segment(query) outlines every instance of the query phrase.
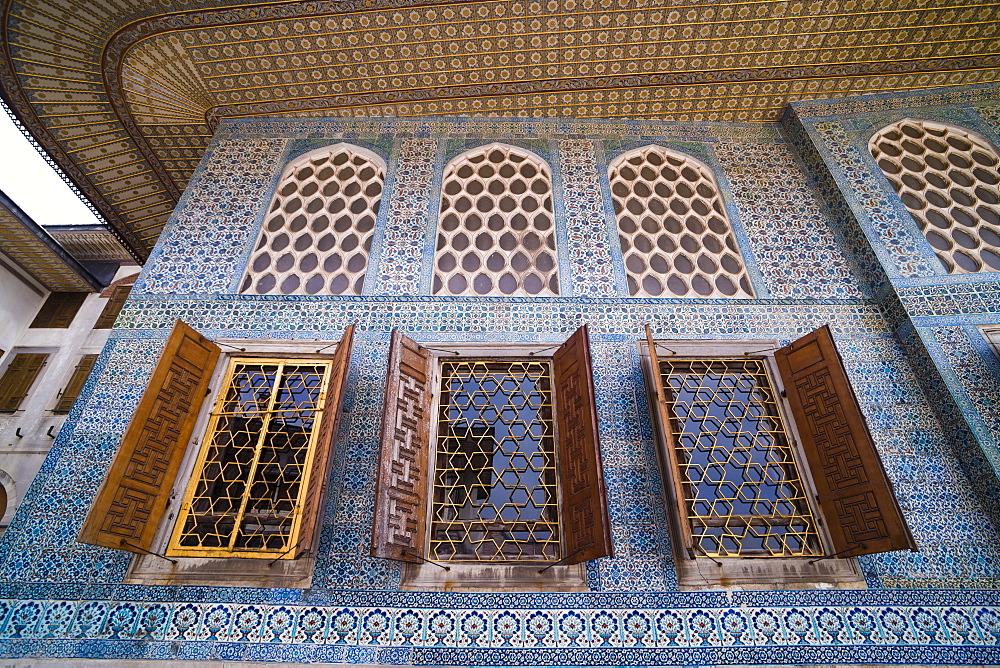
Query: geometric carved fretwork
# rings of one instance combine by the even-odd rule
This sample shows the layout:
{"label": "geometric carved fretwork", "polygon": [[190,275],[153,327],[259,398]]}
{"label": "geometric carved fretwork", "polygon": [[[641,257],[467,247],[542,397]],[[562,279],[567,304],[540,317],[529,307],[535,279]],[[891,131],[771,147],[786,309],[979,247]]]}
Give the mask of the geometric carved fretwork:
{"label": "geometric carved fretwork", "polygon": [[588,328],[584,324],[553,355],[559,458],[559,477],[566,562],[572,564],[612,555],[613,550],[600,445],[598,438],[597,409],[590,354]]}
{"label": "geometric carved fretwork", "polygon": [[424,552],[427,512],[431,388],[430,384],[432,353],[394,329],[392,335],[384,403],[371,549],[372,556],[419,563]]}
{"label": "geometric carved fretwork", "polygon": [[166,343],[163,352],[124,436],[104,483],[98,492],[78,539],[81,542],[124,550],[141,552],[149,549],[190,437],[220,351],[216,345],[178,319]]}
{"label": "geometric carved fretwork", "polygon": [[847,553],[851,556],[903,549],[915,549],[915,544],[900,509],[833,341],[828,325],[777,351],[775,355],[792,409],[836,553]]}

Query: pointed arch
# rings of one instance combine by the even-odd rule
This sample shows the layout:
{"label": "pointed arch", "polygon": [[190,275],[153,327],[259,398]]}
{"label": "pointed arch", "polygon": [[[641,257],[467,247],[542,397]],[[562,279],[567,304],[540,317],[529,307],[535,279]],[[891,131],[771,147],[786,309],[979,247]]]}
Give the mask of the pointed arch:
{"label": "pointed arch", "polygon": [[374,228],[381,202],[386,170],[385,162],[371,151],[347,143],[340,143],[314,150],[298,157],[286,167],[279,182],[240,287],[240,294],[315,294],[360,295],[363,289]]}
{"label": "pointed arch", "polygon": [[708,166],[682,153],[654,145],[649,145],[622,153],[609,164],[608,173],[630,295],[648,297],[752,297],[753,293],[744,262],[714,176]]}
{"label": "pointed arch", "polygon": [[443,178],[432,292],[436,295],[517,296],[559,296],[559,288],[553,210],[551,169],[546,161],[528,150],[500,143],[495,143],[470,150],[454,158],[446,165]]}
{"label": "pointed arch", "polygon": [[1000,154],[989,141],[977,133],[949,124],[905,118],[878,131],[869,141],[869,151],[949,273],[974,273],[1000,270]]}

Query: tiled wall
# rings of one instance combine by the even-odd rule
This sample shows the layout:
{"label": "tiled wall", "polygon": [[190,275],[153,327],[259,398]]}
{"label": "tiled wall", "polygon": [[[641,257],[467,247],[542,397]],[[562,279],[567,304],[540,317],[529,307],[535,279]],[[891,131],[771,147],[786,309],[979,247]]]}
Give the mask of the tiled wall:
{"label": "tiled wall", "polygon": [[[150,260],[84,394],[0,546],[0,629],[5,655],[219,658],[445,664],[852,663],[988,663],[1000,634],[1000,601],[988,590],[999,585],[1000,549],[993,509],[968,480],[913,364],[879,304],[868,297],[879,286],[871,263],[848,250],[859,242],[802,157],[778,125],[683,126],[645,122],[476,121],[267,120],[224,124]],[[399,566],[367,556],[389,331],[395,327],[420,341],[561,341],[583,323],[589,323],[615,556],[588,564],[590,592],[577,594],[399,593]],[[661,338],[791,340],[829,322],[921,552],[862,557],[868,592],[680,593],[677,588],[636,342],[647,322]],[[129,554],[77,544],[74,540],[172,323],[178,317],[210,337],[335,338],[352,321],[360,326],[311,590],[121,585]],[[426,279],[433,251],[437,185],[451,146],[494,142],[530,143],[553,167],[564,297],[541,299],[430,297]],[[755,300],[632,299],[626,296],[613,214],[607,200],[607,160],[621,151],[653,143],[688,152],[715,169],[759,298]],[[233,294],[284,162],[303,147],[349,141],[380,153],[390,168],[364,297],[258,297]],[[914,276],[926,271],[903,230],[896,252]],[[940,346],[971,333],[960,322],[940,329]],[[980,589],[976,592],[928,591],[928,587]]]}
{"label": "tiled wall", "polygon": [[[882,128],[905,118],[946,123],[979,133],[996,146],[1000,137],[998,86],[976,86],[962,90],[928,94],[878,95],[851,103],[795,103],[786,115],[785,126],[803,148],[811,172],[836,183],[837,193],[850,211],[846,225],[853,228],[855,247],[869,246],[887,280],[878,295],[892,327],[903,340],[909,336],[920,349],[911,355],[911,364],[919,364],[917,357],[930,362],[920,377],[956,452],[969,477],[984,484],[977,492],[985,505],[992,506],[1000,477],[1000,426],[997,421],[997,399],[1000,395],[1000,379],[994,359],[974,325],[1000,323],[1000,272],[989,272],[967,275],[947,274],[919,229],[868,151],[868,139]],[[993,479],[983,479],[983,464]],[[994,511],[993,522],[1000,521]]]}

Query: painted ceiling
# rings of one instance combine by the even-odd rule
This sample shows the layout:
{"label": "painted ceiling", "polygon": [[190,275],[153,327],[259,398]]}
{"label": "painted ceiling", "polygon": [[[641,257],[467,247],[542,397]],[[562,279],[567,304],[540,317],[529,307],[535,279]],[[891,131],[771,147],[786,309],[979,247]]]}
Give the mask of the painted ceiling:
{"label": "painted ceiling", "polygon": [[294,1],[259,3],[219,0],[0,0],[3,11],[0,74],[3,99],[33,136],[95,206],[138,260],[145,259],[202,155],[219,119],[272,115],[324,116],[521,115],[553,117],[648,118],[682,121],[773,121],[791,100],[991,82],[1000,78],[1000,4],[975,0],[855,0],[797,1],[509,0],[452,2],[405,0]]}

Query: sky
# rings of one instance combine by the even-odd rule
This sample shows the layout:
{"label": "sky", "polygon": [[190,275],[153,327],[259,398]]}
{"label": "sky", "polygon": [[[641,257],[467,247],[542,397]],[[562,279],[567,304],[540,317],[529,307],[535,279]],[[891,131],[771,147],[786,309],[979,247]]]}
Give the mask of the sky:
{"label": "sky", "polygon": [[90,224],[101,224],[101,222],[38,153],[29,141],[25,138],[4,109],[0,106],[0,189],[37,223],[43,226]]}

